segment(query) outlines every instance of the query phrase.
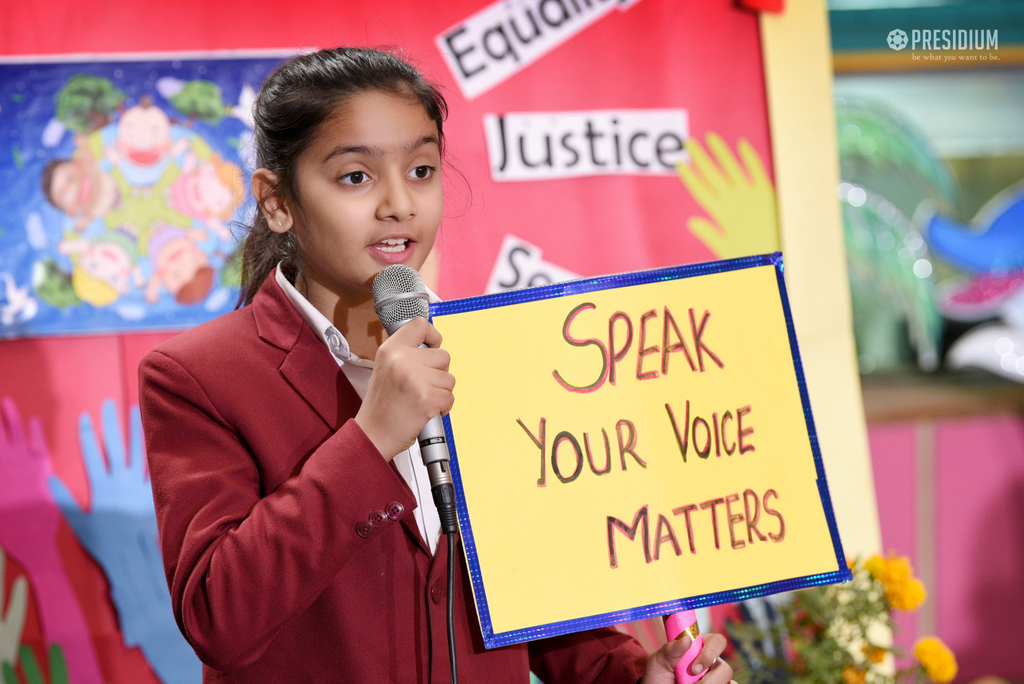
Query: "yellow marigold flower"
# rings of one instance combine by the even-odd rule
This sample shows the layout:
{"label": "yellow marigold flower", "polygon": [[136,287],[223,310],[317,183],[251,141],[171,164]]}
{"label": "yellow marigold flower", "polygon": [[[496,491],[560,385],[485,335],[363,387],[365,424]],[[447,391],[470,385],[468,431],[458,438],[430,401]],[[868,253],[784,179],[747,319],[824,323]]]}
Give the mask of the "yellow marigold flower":
{"label": "yellow marigold flower", "polygon": [[887,650],[879,647],[866,645],[861,649],[870,663],[877,664],[882,663],[887,653]]}
{"label": "yellow marigold flower", "polygon": [[911,566],[907,557],[890,554],[888,558],[884,559],[876,555],[871,558],[865,563],[865,567],[873,577],[880,582],[892,607],[902,610],[913,610],[924,601],[926,594],[923,584],[913,576]]}
{"label": "yellow marigold flower", "polygon": [[846,666],[842,673],[842,677],[845,684],[865,684],[866,680],[866,671],[860,668],[852,666]]}
{"label": "yellow marigold flower", "polygon": [[917,578],[912,578],[907,581],[892,584],[886,587],[886,595],[892,607],[899,610],[910,611],[914,610],[918,607],[925,601],[927,594],[925,587]]}
{"label": "yellow marigold flower", "polygon": [[865,562],[864,567],[874,578],[884,582],[884,578],[887,577],[886,567],[886,563],[884,559],[877,555],[874,555]]}
{"label": "yellow marigold flower", "polygon": [[951,681],[956,676],[958,669],[957,663],[954,655],[943,642],[936,637],[925,637],[918,641],[914,649],[914,655],[919,660],[927,675],[935,682],[941,684]]}
{"label": "yellow marigold flower", "polygon": [[912,575],[911,567],[908,558],[904,556],[891,555],[886,563],[886,573],[887,577],[882,581],[891,584],[897,584],[911,579]]}

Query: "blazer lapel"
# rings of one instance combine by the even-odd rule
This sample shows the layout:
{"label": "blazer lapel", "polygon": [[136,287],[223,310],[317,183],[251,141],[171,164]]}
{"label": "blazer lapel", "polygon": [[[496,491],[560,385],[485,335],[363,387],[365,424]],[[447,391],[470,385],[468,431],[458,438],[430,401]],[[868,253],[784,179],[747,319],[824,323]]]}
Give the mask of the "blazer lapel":
{"label": "blazer lapel", "polygon": [[348,419],[354,417],[361,403],[359,398],[335,359],[288,299],[272,274],[264,282],[253,301],[254,315],[261,339],[287,352],[279,370],[289,383],[333,430],[337,430]]}
{"label": "blazer lapel", "polygon": [[288,353],[280,369],[281,373],[294,388],[333,429],[337,430],[349,419],[354,417],[361,402],[341,368],[321,341],[308,325],[303,325],[295,344]]}
{"label": "blazer lapel", "polygon": [[[361,400],[335,359],[288,299],[272,274],[264,282],[253,301],[254,315],[261,339],[287,352],[279,370],[287,381],[334,431],[358,413]],[[401,519],[401,524],[422,550],[429,555],[429,547],[423,539],[413,516],[409,515]],[[399,480],[408,487],[392,461],[391,466]],[[432,505],[432,501],[427,500],[419,505]]]}

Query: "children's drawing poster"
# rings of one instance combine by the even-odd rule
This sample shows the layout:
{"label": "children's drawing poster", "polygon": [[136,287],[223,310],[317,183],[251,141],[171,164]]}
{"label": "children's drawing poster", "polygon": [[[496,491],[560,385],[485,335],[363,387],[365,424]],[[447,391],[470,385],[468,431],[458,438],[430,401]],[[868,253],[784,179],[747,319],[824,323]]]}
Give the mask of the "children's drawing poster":
{"label": "children's drawing poster", "polygon": [[0,64],[0,137],[5,153],[0,155],[0,282],[1,288],[0,337],[82,332],[181,329],[215,317],[233,308],[238,292],[238,262],[235,258],[251,168],[252,102],[262,80],[281,58],[212,58],[137,61],[21,62]]}
{"label": "children's drawing poster", "polygon": [[[781,255],[775,254],[602,277],[432,305],[433,320],[452,355],[452,371],[459,379],[455,405],[445,419],[452,452],[462,534],[485,644],[490,647],[831,582],[850,579],[831,504],[782,277]],[[486,346],[479,343],[480,330],[488,330]]]}

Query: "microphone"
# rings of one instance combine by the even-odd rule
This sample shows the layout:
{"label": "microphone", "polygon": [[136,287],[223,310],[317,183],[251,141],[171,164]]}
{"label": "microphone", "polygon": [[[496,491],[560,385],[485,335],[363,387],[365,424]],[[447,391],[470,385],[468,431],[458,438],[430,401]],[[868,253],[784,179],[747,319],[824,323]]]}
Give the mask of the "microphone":
{"label": "microphone", "polygon": [[[375,311],[384,327],[390,336],[413,318],[429,318],[429,296],[419,273],[414,269],[403,264],[392,264],[379,271],[372,284],[372,291],[375,302]],[[447,535],[458,531],[455,491],[449,468],[449,453],[442,421],[439,416],[434,416],[419,433],[418,440],[423,461],[427,469],[433,499],[438,511],[442,531]]]}

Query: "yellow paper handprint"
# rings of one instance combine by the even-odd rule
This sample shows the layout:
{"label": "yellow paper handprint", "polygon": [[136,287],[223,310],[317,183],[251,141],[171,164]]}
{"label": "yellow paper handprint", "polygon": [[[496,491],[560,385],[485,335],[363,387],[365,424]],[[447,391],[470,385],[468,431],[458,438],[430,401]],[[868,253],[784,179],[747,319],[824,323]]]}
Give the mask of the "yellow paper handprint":
{"label": "yellow paper handprint", "polygon": [[706,137],[707,146],[715,156],[714,161],[697,139],[690,139],[686,145],[692,163],[679,162],[676,168],[681,180],[693,197],[714,221],[701,217],[691,217],[687,224],[688,229],[719,258],[733,258],[777,251],[780,245],[775,191],[756,152],[747,140],[740,138],[737,147],[743,166],[718,134],[711,132]]}

